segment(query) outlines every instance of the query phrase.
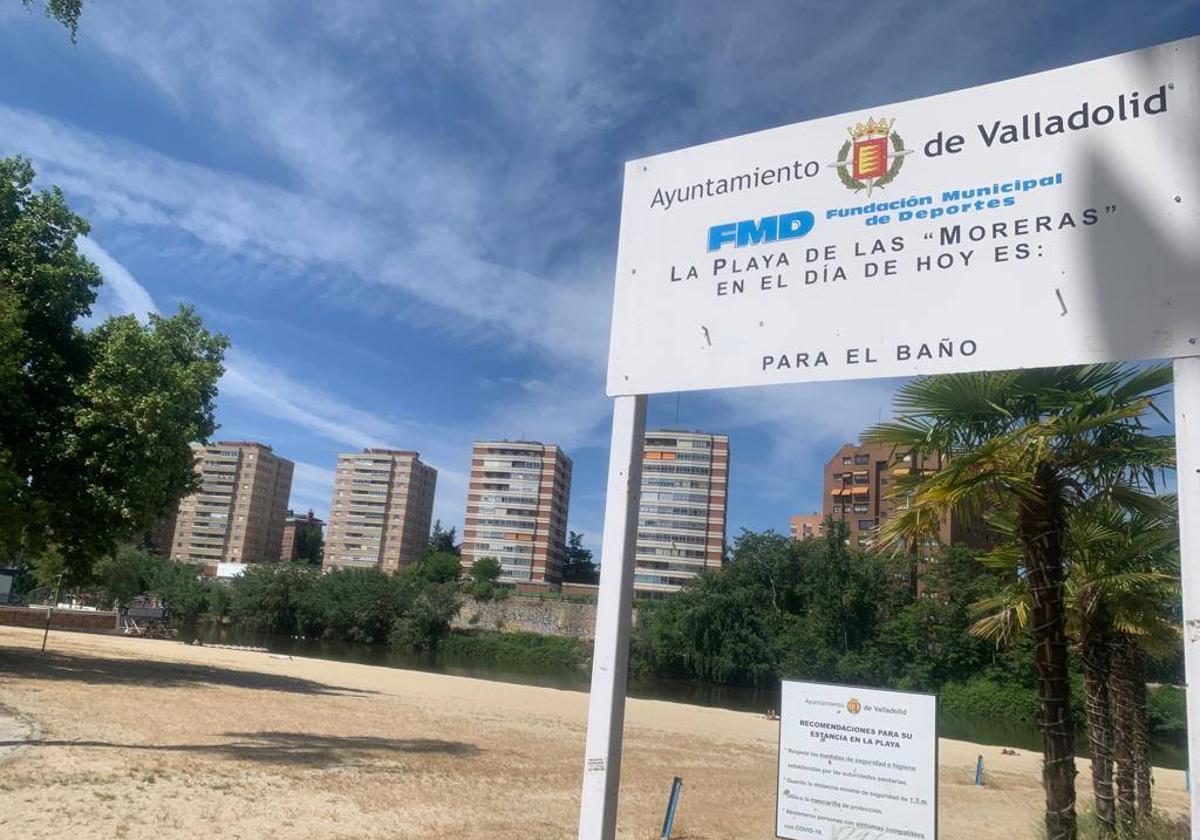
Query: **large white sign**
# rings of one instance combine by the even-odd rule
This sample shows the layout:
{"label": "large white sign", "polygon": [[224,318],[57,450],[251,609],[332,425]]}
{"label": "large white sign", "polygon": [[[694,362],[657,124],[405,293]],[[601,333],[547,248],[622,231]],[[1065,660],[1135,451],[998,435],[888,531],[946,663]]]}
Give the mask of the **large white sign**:
{"label": "large white sign", "polygon": [[893,840],[936,840],[937,768],[936,697],[929,695],[786,681],[782,688],[776,833],[780,838],[815,840]]}
{"label": "large white sign", "polygon": [[782,127],[631,162],[626,169],[608,379],[609,395],[1196,355],[1200,340],[1200,37],[985,86]]}

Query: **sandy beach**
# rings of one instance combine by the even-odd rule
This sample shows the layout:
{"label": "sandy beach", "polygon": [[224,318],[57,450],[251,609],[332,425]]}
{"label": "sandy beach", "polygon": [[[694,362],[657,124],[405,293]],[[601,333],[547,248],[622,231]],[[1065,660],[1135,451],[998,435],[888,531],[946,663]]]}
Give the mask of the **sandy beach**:
{"label": "sandy beach", "polygon": [[[53,632],[47,655],[39,654],[40,631],[2,627],[0,642],[0,835],[27,838],[418,838],[568,838],[574,836],[581,774],[587,697],[580,693],[321,660],[279,658],[266,653],[185,646],[178,643]],[[751,714],[635,699],[628,704],[620,824],[621,838],[657,838],[671,779],[682,775],[684,786],[675,839],[772,838],[778,724]],[[1002,755],[999,748],[943,739],[940,745],[940,836],[946,840],[1035,837],[1042,802],[1038,754]],[[1173,814],[1187,812],[1183,771],[1156,771],[1156,804]],[[978,754],[984,755],[988,785],[974,787],[974,764]],[[1079,762],[1081,802],[1091,794],[1086,762]]]}

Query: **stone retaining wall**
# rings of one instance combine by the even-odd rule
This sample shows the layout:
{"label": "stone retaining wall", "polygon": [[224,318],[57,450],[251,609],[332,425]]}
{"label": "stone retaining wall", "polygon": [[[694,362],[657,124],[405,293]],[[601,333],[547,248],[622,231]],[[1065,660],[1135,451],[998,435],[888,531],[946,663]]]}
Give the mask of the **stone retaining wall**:
{"label": "stone retaining wall", "polygon": [[484,602],[466,599],[457,616],[450,624],[456,629],[475,629],[508,632],[522,631],[550,635],[568,636],[588,640],[593,638],[597,605],[590,603],[538,598],[517,595],[502,601]]}

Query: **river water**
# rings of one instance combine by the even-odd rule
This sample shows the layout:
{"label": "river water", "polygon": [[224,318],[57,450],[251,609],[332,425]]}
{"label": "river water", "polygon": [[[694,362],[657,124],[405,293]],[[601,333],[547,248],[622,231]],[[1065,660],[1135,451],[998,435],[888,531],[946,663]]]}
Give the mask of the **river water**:
{"label": "river water", "polygon": [[[293,638],[251,633],[234,628],[203,625],[181,629],[181,640],[266,648],[272,653],[430,672],[479,679],[588,692],[591,672],[572,668],[525,667],[446,655],[399,652],[382,645]],[[779,689],[756,689],[658,677],[630,676],[627,693],[631,697],[701,705],[762,714],[768,708],[779,709]],[[939,717],[939,735],[943,737],[1034,752],[1041,751],[1041,733],[1033,723],[1023,726],[949,715],[942,711]],[[1173,744],[1153,744],[1152,759],[1157,766],[1179,769],[1186,768],[1186,749]],[[1085,757],[1086,735],[1081,731],[1076,738],[1079,754]]]}

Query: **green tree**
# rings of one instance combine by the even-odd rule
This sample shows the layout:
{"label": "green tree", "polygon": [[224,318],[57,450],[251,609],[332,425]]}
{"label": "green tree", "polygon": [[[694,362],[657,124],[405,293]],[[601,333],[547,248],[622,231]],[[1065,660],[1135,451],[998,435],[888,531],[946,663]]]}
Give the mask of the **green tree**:
{"label": "green tree", "polygon": [[950,548],[940,556],[932,559],[922,573],[923,594],[897,611],[881,625],[875,646],[879,649],[877,673],[888,674],[893,687],[935,691],[950,682],[965,682],[987,670],[993,661],[993,645],[963,631],[973,622],[976,602],[999,591],[1006,576],[990,570],[978,562],[978,552],[962,548]]}
{"label": "green tree", "polygon": [[305,619],[312,616],[312,591],[321,575],[316,570],[304,564],[249,564],[244,572],[230,583],[229,614],[234,621],[253,630],[288,636],[298,635],[304,629]]}
{"label": "green tree", "polygon": [[891,584],[882,559],[850,552],[836,527],[827,540],[794,541],[778,534],[744,532],[734,541],[732,561],[721,570],[700,574],[680,592],[661,602],[641,601],[634,633],[635,667],[671,676],[697,678],[728,684],[768,686],[782,677],[833,681],[846,678],[845,674],[866,675],[868,684],[878,684],[884,677],[872,659],[876,652],[871,647],[881,623],[908,595]]}
{"label": "green tree", "polygon": [[149,554],[143,572],[147,594],[157,596],[168,609],[173,620],[192,623],[211,611],[223,616],[224,611],[221,607],[224,601],[225,583],[203,577],[199,566],[173,561],[167,558]]}
{"label": "green tree", "polygon": [[1072,840],[1076,837],[1074,745],[1066,628],[1064,542],[1069,510],[1092,495],[1132,484],[1154,485],[1156,471],[1173,463],[1173,440],[1148,433],[1142,419],[1170,381],[1170,368],[1154,367],[1136,371],[1116,364],[1085,367],[950,375],[915,380],[902,387],[895,398],[898,419],[875,427],[862,436],[865,442],[889,443],[921,464],[927,455],[940,459],[943,469],[900,477],[893,491],[908,504],[882,527],[878,542],[907,552],[919,540],[933,539],[949,510],[971,519],[986,510],[1011,512],[1030,593],[1030,624],[1035,643],[1044,750],[1045,821],[1048,840]]}
{"label": "green tree", "polygon": [[319,635],[346,641],[369,643],[386,641],[395,617],[403,611],[401,591],[396,578],[374,569],[336,568],[318,577],[302,594],[300,628],[308,635]]}
{"label": "green tree", "polygon": [[493,557],[484,557],[475,561],[470,570],[471,583],[469,591],[477,600],[488,601],[496,597],[498,589],[498,581],[502,571],[502,567],[499,561]]}
{"label": "green tree", "polygon": [[450,633],[449,623],[459,610],[459,599],[454,585],[429,583],[414,575],[403,575],[401,579],[402,595],[404,605],[403,612],[394,620],[388,640],[391,646],[414,651],[434,651]]}
{"label": "green tree", "polygon": [[111,555],[100,559],[94,566],[95,579],[107,605],[113,605],[120,611],[124,611],[134,598],[147,592],[149,588],[148,577],[154,557],[132,545],[123,544]]}
{"label": "green tree", "polygon": [[[296,537],[296,560],[314,566],[321,567],[323,560],[324,543],[322,526],[315,521],[311,521],[297,528]],[[312,520],[312,511],[310,510],[308,519]]]}
{"label": "green tree", "polygon": [[[74,43],[77,35],[79,21],[82,14],[84,0],[45,0],[45,15],[56,20],[68,29],[72,43]],[[34,5],[34,0],[20,0],[27,9],[32,9]]]}
{"label": "green tree", "polygon": [[444,530],[439,518],[434,524],[429,540],[428,549],[430,553],[445,553],[459,555],[462,548],[456,543],[456,530],[453,526],[448,530]]}
{"label": "green tree", "polygon": [[152,314],[146,326],[129,316],[110,319],[88,333],[77,322],[89,313],[100,278],[97,268],[80,255],[74,241],[89,230],[86,221],[71,212],[59,190],[34,191],[34,169],[20,157],[0,161],[0,558],[36,557],[52,547],[62,556],[69,582],[87,582],[94,560],[112,555],[120,544],[145,531],[195,486],[189,442],[207,439],[216,427],[212,412],[227,339],[210,333],[187,307],[169,319]]}
{"label": "green tree", "polygon": [[446,583],[457,582],[462,576],[462,561],[459,555],[447,552],[430,552],[417,567],[419,575],[426,580],[435,583]]}
{"label": "green tree", "polygon": [[570,582],[590,584],[599,584],[599,570],[593,559],[593,552],[582,545],[583,534],[570,530],[565,550],[562,571],[562,578],[564,582]]}

